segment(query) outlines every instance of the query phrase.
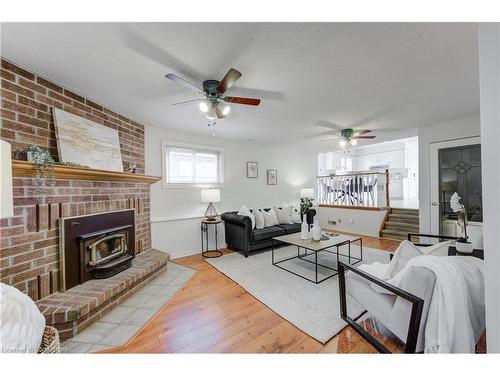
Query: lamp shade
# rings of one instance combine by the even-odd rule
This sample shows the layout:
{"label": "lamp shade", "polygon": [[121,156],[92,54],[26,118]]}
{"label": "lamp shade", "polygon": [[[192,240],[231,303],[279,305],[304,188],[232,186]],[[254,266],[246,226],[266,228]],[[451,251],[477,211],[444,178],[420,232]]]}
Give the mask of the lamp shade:
{"label": "lamp shade", "polygon": [[13,200],[12,177],[11,147],[11,145],[7,142],[0,140],[0,175],[1,179],[0,186],[0,218],[13,217]]}
{"label": "lamp shade", "polygon": [[216,203],[220,202],[220,190],[218,189],[203,189],[205,190],[201,190],[201,202],[204,203]]}
{"label": "lamp shade", "polygon": [[300,196],[301,198],[305,198],[314,199],[314,189],[312,188],[302,188],[300,191]]}

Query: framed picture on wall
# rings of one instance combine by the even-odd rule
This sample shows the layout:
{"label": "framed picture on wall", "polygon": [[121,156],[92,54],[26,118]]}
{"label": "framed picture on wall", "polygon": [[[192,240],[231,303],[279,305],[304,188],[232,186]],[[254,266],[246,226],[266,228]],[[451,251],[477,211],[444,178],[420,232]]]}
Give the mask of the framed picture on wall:
{"label": "framed picture on wall", "polygon": [[270,185],[276,185],[277,183],[277,170],[267,170],[267,184]]}
{"label": "framed picture on wall", "polygon": [[256,162],[248,161],[247,164],[247,178],[258,178],[258,163]]}

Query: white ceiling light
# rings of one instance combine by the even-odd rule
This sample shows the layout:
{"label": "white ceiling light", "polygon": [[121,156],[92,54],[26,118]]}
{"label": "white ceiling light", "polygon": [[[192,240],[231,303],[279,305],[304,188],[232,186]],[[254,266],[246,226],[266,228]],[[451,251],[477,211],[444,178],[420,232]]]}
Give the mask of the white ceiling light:
{"label": "white ceiling light", "polygon": [[200,110],[204,113],[206,113],[208,112],[210,108],[212,103],[208,100],[204,100],[200,102],[199,105]]}
{"label": "white ceiling light", "polygon": [[342,140],[339,141],[340,148],[341,146],[342,148],[346,147],[346,141],[342,139]]}
{"label": "white ceiling light", "polygon": [[351,139],[350,142],[351,145],[354,146],[357,144],[357,140],[355,139]]}
{"label": "white ceiling light", "polygon": [[218,108],[225,117],[228,113],[229,114],[231,108],[230,107],[228,104],[221,102],[220,101],[217,105]]}
{"label": "white ceiling light", "polygon": [[215,120],[217,117],[215,107],[214,105],[211,105],[206,115],[207,119],[211,120]]}

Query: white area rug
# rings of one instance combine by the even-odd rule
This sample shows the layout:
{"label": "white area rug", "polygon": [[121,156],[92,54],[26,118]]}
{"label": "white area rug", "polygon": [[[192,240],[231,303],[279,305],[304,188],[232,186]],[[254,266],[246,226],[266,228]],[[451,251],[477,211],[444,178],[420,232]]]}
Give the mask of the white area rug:
{"label": "white area rug", "polygon": [[[319,284],[315,284],[272,265],[270,250],[245,257],[240,253],[227,254],[219,258],[205,260],[237,283],[256,298],[285,319],[310,336],[323,343],[328,341],[347,325],[340,317],[340,310],[338,280],[338,276],[333,277]],[[280,264],[308,277],[314,276],[314,265],[302,260],[297,259]],[[385,263],[389,262],[389,252],[363,247],[363,263],[370,263],[377,261]],[[283,259],[297,254],[297,248],[293,246],[288,246],[275,249],[275,259]],[[318,261],[336,269],[336,255],[321,251],[318,256]],[[361,307],[348,297],[349,316],[356,318],[362,311]],[[351,254],[359,258],[359,246],[351,245]],[[318,277],[328,275],[323,271],[318,271]],[[345,248],[341,253],[347,253]],[[341,258],[345,263],[347,258]]]}

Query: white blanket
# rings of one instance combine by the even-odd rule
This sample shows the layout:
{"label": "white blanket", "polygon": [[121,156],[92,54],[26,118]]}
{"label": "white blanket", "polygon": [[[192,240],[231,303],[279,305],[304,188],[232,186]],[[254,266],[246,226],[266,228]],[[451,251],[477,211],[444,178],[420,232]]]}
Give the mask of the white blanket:
{"label": "white blanket", "polygon": [[474,353],[476,344],[485,328],[485,311],[483,261],[477,258],[468,256],[439,257],[426,255],[422,255],[411,259],[399,273],[387,282],[399,287],[411,267],[422,267],[434,273],[436,278],[425,329],[425,353]]}
{"label": "white blanket", "polygon": [[1,283],[0,284],[0,353],[37,353],[41,343],[46,321],[30,297],[11,286]]}

